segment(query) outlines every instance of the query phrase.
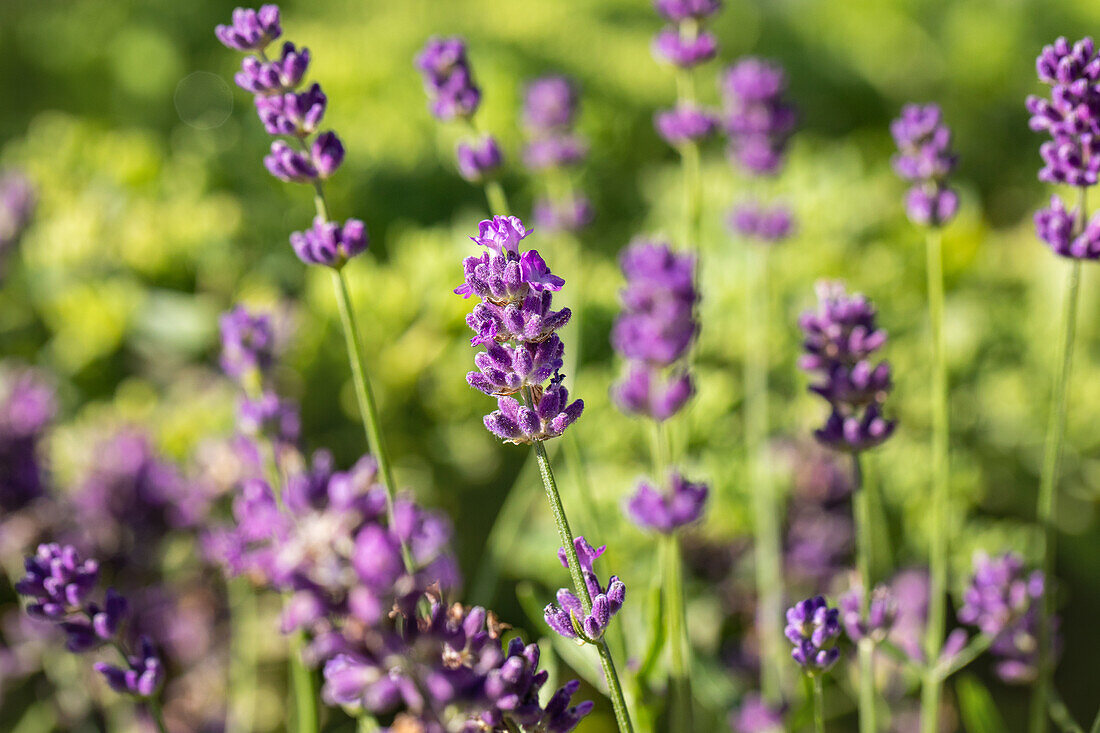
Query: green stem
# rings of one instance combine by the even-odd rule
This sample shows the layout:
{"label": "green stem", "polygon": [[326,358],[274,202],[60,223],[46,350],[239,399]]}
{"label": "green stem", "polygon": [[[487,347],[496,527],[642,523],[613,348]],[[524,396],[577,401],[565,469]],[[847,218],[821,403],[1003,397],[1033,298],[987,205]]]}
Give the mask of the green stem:
{"label": "green stem", "polygon": [[491,215],[496,215],[505,216],[509,214],[509,208],[508,201],[503,188],[498,180],[494,179],[485,182],[484,189]]}
{"label": "green stem", "polygon": [[[1057,539],[1054,524],[1056,505],[1056,494],[1066,426],[1067,396],[1074,350],[1081,267],[1081,260],[1075,258],[1068,269],[1060,333],[1060,350],[1061,360],[1052,390],[1047,434],[1038,499],[1037,517],[1042,529],[1041,558],[1043,571],[1047,586],[1042,598],[1039,625],[1039,648],[1038,675],[1032,698],[1030,728],[1031,733],[1045,733],[1048,728],[1047,700],[1052,683],[1054,661],[1052,657],[1051,622],[1054,610],[1054,584],[1053,580]],[[1078,230],[1083,229],[1087,218],[1087,189],[1081,187]]]}
{"label": "green stem", "polygon": [[230,622],[232,626],[229,677],[230,700],[227,733],[247,733],[253,730],[255,703],[257,659],[257,645],[255,635],[257,620],[256,597],[246,578],[232,578],[227,584],[229,603]]}
{"label": "green stem", "polygon": [[[863,483],[860,453],[853,453],[853,473],[855,493],[854,502],[857,548],[857,566],[862,593],[861,598],[861,618],[868,619],[872,585],[870,572],[871,558],[870,495]],[[859,668],[859,733],[877,733],[876,722],[874,675],[874,643],[869,637],[862,640],[858,646]]]}
{"label": "green stem", "polygon": [[746,310],[745,314],[744,403],[745,446],[750,479],[754,528],[755,578],[758,591],[757,622],[762,641],[761,686],[765,698],[772,704],[780,703],[784,684],[784,671],[790,663],[783,649],[781,622],[783,614],[782,544],[777,505],[767,446],[769,418],[767,347],[768,299],[768,264],[766,253],[751,244],[746,244]]}
{"label": "green stem", "polygon": [[814,724],[816,733],[825,733],[825,721],[824,704],[823,681],[821,675],[814,675],[812,679],[813,693]]}
{"label": "green stem", "polygon": [[167,733],[167,728],[163,718],[163,714],[159,700],[155,698],[149,698],[146,702],[149,712],[159,733]]}
{"label": "green stem", "polygon": [[666,551],[665,556],[668,638],[670,654],[670,685],[672,704],[671,731],[689,732],[693,730],[692,723],[693,715],[689,668],[690,647],[687,642],[684,618],[685,609],[683,571],[680,542],[676,533],[666,537]]}
{"label": "green stem", "polygon": [[[932,488],[930,548],[929,562],[930,576],[929,618],[924,643],[927,660],[935,659],[939,654],[943,641],[945,626],[948,543],[947,529],[945,525],[949,483],[949,426],[948,381],[944,340],[944,295],[941,230],[934,227],[929,229],[927,236],[926,258],[928,302],[932,336]],[[929,672],[923,679],[921,699],[921,733],[936,733],[942,680]]]}
{"label": "green stem", "polygon": [[986,650],[987,650],[995,638],[984,633],[972,639],[959,653],[942,663],[932,663],[929,672],[934,675],[942,682],[971,663]]}
{"label": "green stem", "polygon": [[[533,446],[545,490],[558,531],[561,545],[565,552],[569,570],[575,591],[586,614],[590,613],[592,600],[585,582],[576,549],[573,534],[570,528],[543,441],[535,440]],[[605,642],[601,639],[596,645],[598,649],[616,719],[620,733],[633,733],[633,727],[630,719],[622,689],[612,658]]]}
{"label": "green stem", "polygon": [[1049,711],[1050,717],[1058,727],[1065,733],[1084,733],[1083,729],[1076,721],[1056,690],[1052,687],[1049,693]]}
{"label": "green stem", "polygon": [[1090,729],[1090,733],[1100,733],[1100,710],[1099,708],[1095,717],[1092,725]]}
{"label": "green stem", "polygon": [[368,714],[362,714],[357,717],[356,724],[357,733],[375,733],[380,730],[379,724],[375,718]]}
{"label": "green stem", "polygon": [[318,733],[319,729],[318,711],[314,675],[301,659],[301,652],[304,645],[304,635],[299,632],[292,637],[290,647],[291,662],[290,666],[294,705],[294,713],[297,733]]}

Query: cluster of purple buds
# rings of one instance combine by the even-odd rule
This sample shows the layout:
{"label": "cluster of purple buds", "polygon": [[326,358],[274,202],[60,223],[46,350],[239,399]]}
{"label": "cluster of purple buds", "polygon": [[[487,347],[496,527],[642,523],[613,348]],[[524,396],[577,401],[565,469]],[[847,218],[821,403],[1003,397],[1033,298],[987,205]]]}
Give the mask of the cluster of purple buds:
{"label": "cluster of purple buds", "polygon": [[[549,733],[569,733],[592,710],[591,701],[570,707],[570,700],[580,686],[572,680],[555,692],[543,706],[538,693],[550,677],[547,671],[539,669],[540,651],[536,644],[525,645],[517,636],[505,644],[502,633],[508,628],[480,606],[467,609],[458,604],[446,606],[430,593],[431,610],[425,618],[414,618],[406,607],[394,610],[405,622],[394,629],[365,635],[359,643],[350,646],[325,663],[322,695],[327,703],[383,715],[397,712],[395,723],[406,723],[409,729],[431,733],[457,730],[466,733],[494,730],[545,731]],[[461,714],[457,728],[444,724]]]}
{"label": "cluster of purple buds", "polygon": [[669,144],[675,146],[698,142],[712,135],[718,127],[718,119],[713,113],[693,102],[681,101],[674,108],[657,112],[654,117],[654,126],[660,136]]}
{"label": "cluster of purple buds", "polygon": [[[247,54],[235,79],[238,86],[254,95],[257,114],[269,134],[283,138],[273,142],[263,164],[272,175],[284,181],[318,186],[339,169],[345,157],[345,148],[334,131],[318,132],[327,107],[327,98],[318,83],[300,90],[311,60],[309,50],[286,41],[278,58],[270,59],[266,54],[267,45],[281,36],[279,7],[267,4],[257,11],[239,8],[234,11],[232,25],[217,27],[215,33],[223,45]],[[365,225],[360,220],[350,219],[343,225],[318,219],[311,230],[292,234],[290,240],[296,255],[305,263],[339,268],[367,248],[368,240]]]}
{"label": "cluster of purple buds", "polygon": [[946,179],[956,165],[957,157],[951,149],[951,131],[943,122],[941,109],[935,104],[922,105],[910,104],[903,107],[900,117],[891,123],[891,132],[899,151],[892,161],[899,176],[912,184],[906,196],[906,209],[910,220],[917,224],[929,226],[941,226],[954,217],[958,207],[958,197],[956,192],[947,186]]}
{"label": "cluster of purple buds", "polygon": [[1067,209],[1061,198],[1056,195],[1051,197],[1050,207],[1036,211],[1034,218],[1037,234],[1056,254],[1073,259],[1092,260],[1100,259],[1100,214],[1096,215],[1086,224],[1080,208]]}
{"label": "cluster of purple buds", "polygon": [[995,668],[998,675],[1008,683],[1027,683],[1035,678],[1038,660],[1039,608],[1045,589],[1044,575],[1041,571],[1027,572],[1022,559],[1012,552],[992,558],[980,552],[974,559],[974,573],[963,597],[963,604],[958,613],[959,622],[976,627],[983,633],[994,638],[989,651],[996,660]]}
{"label": "cluster of purple buds", "polygon": [[1038,176],[1044,182],[1082,187],[1096,185],[1100,168],[1100,65],[1092,39],[1087,37],[1072,45],[1062,36],[1044,48],[1035,62],[1040,81],[1051,87],[1050,99],[1030,95],[1026,103],[1030,117],[1030,127],[1035,131],[1048,133],[1052,139],[1039,147],[1044,164]]}
{"label": "cluster of purple buds", "polygon": [[792,651],[792,657],[809,675],[827,671],[838,660],[840,653],[835,644],[841,632],[838,608],[830,608],[823,597],[819,596],[799,602],[786,611],[787,624],[785,628],[785,635],[794,647]]}
{"label": "cluster of purple buds", "polygon": [[31,372],[6,375],[0,385],[0,510],[5,516],[27,506],[45,493],[45,469],[40,447],[44,434],[56,411],[54,392]]}
{"label": "cluster of purple buds", "polygon": [[872,592],[868,604],[868,611],[865,618],[862,609],[864,590],[857,585],[839,598],[840,619],[847,635],[853,642],[858,643],[867,637],[876,643],[886,638],[890,631],[898,612],[898,602],[889,586],[877,586]]}
{"label": "cluster of purple buds", "polygon": [[775,244],[790,237],[794,229],[794,222],[790,210],[784,206],[766,206],[754,201],[747,201],[735,207],[729,216],[728,223],[731,230],[736,234],[746,239],[767,244]]}
{"label": "cluster of purple buds", "polygon": [[36,203],[35,191],[30,181],[20,173],[12,171],[0,174],[0,257],[4,256],[16,243],[32,217]]}
{"label": "cluster of purple buds", "polygon": [[831,412],[824,426],[814,432],[819,443],[836,450],[859,452],[879,445],[891,436],[897,423],[882,416],[882,405],[892,387],[890,365],[884,361],[874,366],[869,358],[886,342],[886,333],[877,327],[874,306],[862,294],[848,295],[840,282],[820,282],[817,287],[819,303],[818,310],[804,313],[800,319],[806,353],[800,360],[800,368],[818,373],[824,380],[809,387],[830,404]]}
{"label": "cluster of purple buds", "polygon": [[656,11],[670,23],[654,37],[653,53],[659,59],[683,69],[690,69],[714,58],[717,52],[717,40],[714,34],[702,27],[702,23],[720,9],[721,3],[717,0],[656,0],[654,4]]}
{"label": "cluster of purple buds", "polygon": [[638,527],[666,534],[670,534],[683,527],[699,520],[702,515],[708,495],[708,487],[701,483],[692,483],[683,478],[678,472],[671,472],[668,478],[668,487],[666,491],[659,491],[647,482],[641,482],[635,492],[627,501],[625,509],[627,515]]}
{"label": "cluster of purple buds", "polygon": [[721,90],[724,101],[724,125],[729,138],[729,154],[745,171],[755,175],[772,175],[780,169],[785,151],[796,124],[796,114],[793,107],[783,99],[787,83],[785,72],[781,67],[760,59],[749,57],[726,69],[721,78]]}
{"label": "cluster of purple buds", "polygon": [[[72,653],[83,653],[110,643],[121,646],[120,629],[129,611],[129,602],[112,590],[107,590],[103,606],[89,599],[97,584],[100,566],[95,560],[83,559],[74,547],[52,543],[39,545],[35,554],[25,559],[25,577],[16,583],[15,591],[28,599],[26,610],[29,616],[56,624],[66,635],[66,646]],[[142,638],[139,653],[127,659],[130,668],[125,670],[99,662],[95,667],[116,691],[146,699],[156,694],[164,678],[163,666],[150,640]]]}
{"label": "cluster of purple buds", "polygon": [[621,255],[620,264],[627,283],[621,294],[623,310],[612,328],[611,341],[616,351],[629,362],[625,378],[612,387],[612,396],[618,407],[627,414],[642,414],[659,421],[674,415],[694,392],[690,377],[685,371],[673,369],[667,376],[665,372],[684,356],[698,331],[694,310],[699,297],[694,282],[695,260],[690,254],[675,254],[667,244],[640,240],[631,244]]}
{"label": "cluster of purple buds", "polygon": [[[568,175],[567,170],[582,163],[588,152],[587,141],[575,130],[579,109],[579,92],[574,82],[565,76],[552,75],[535,79],[528,84],[523,102],[522,117],[528,139],[524,154],[525,165],[536,173],[550,172]],[[592,207],[586,198],[571,191],[566,195],[551,195],[540,197],[533,206],[536,225],[551,231],[579,231],[592,220]]]}
{"label": "cluster of purple buds", "polygon": [[[552,629],[565,638],[578,639],[586,643],[593,643],[600,639],[612,618],[621,608],[625,600],[626,585],[616,576],[611,576],[606,588],[602,586],[594,570],[594,562],[606,551],[606,544],[594,549],[583,536],[577,536],[574,543],[590,602],[586,604],[567,588],[561,588],[557,593],[558,605],[549,604],[544,611],[545,620]],[[564,548],[559,548],[559,559],[563,567],[568,568],[568,559]],[[584,610],[589,604],[589,612]]]}
{"label": "cluster of purple buds", "polygon": [[[467,323],[475,333],[470,343],[487,347],[474,358],[479,371],[467,373],[467,381],[473,388],[498,399],[498,409],[484,418],[486,428],[506,442],[528,443],[558,436],[579,417],[583,409],[583,400],[570,401],[559,370],[563,363],[564,346],[555,332],[567,323],[571,315],[570,309],[552,310],[552,293],[563,288],[564,280],[553,274],[536,250],[520,251],[520,244],[530,233],[517,217],[498,216],[480,223],[478,234],[470,239],[486,249],[479,255],[464,259],[465,282],[453,291],[467,298],[477,296],[481,300],[467,317]],[[517,394],[524,398],[524,404],[511,395]]]}

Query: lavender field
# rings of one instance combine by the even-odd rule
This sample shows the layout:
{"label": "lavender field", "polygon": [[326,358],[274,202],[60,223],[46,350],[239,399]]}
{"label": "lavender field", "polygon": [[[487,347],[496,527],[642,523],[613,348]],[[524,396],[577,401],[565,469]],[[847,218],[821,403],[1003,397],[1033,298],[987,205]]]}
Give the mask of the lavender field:
{"label": "lavender field", "polygon": [[1100,404],[1100,214],[1094,214],[1100,162],[1100,8],[1085,0],[775,0],[374,0],[237,7],[221,0],[5,0],[0,18],[0,272],[0,730],[16,732],[773,733],[779,731],[1100,733],[1100,437],[1092,418]]}

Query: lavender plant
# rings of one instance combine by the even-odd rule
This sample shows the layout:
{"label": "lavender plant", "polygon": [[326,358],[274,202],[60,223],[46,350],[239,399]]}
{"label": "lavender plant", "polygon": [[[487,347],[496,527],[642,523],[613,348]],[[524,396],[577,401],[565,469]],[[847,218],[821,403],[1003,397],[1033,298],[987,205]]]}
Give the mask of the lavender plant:
{"label": "lavender plant", "polygon": [[[1087,205],[1087,189],[1097,184],[1100,158],[1096,151],[1100,133],[1100,83],[1100,62],[1091,38],[1085,38],[1072,45],[1063,36],[1044,48],[1035,62],[1040,82],[1050,86],[1050,97],[1028,96],[1027,104],[1032,130],[1048,133],[1052,139],[1039,146],[1044,165],[1038,174],[1041,181],[1078,188],[1078,206],[1069,211],[1059,197],[1053,195],[1050,207],[1035,214],[1037,235],[1058,254],[1069,259],[1059,337],[1060,362],[1053,382],[1047,435],[1037,505],[1037,517],[1043,529],[1042,568],[1048,583],[1053,574],[1057,534],[1054,526],[1058,484],[1065,429],[1068,390],[1076,332],[1081,262],[1093,258],[1093,242],[1100,233],[1100,225],[1095,218],[1090,223]],[[1041,733],[1048,729],[1053,667],[1051,624],[1054,610],[1053,594],[1046,593],[1042,601],[1038,622],[1038,669],[1029,722],[1032,733]]]}
{"label": "lavender plant", "polygon": [[798,603],[787,610],[784,634],[793,646],[791,656],[803,669],[804,677],[811,689],[814,723],[817,733],[824,733],[824,709],[822,676],[839,660],[840,653],[835,644],[841,633],[838,609],[829,607],[824,598],[818,596]]}
{"label": "lavender plant", "polygon": [[[944,350],[944,301],[942,229],[955,215],[958,205],[958,195],[946,184],[946,179],[956,165],[956,157],[951,149],[951,130],[942,122],[942,113],[938,105],[908,105],[902,109],[901,116],[892,123],[891,131],[900,152],[893,160],[898,175],[912,184],[904,202],[911,222],[926,227],[926,261],[927,295],[931,328],[933,369],[930,392],[933,406],[932,445],[932,507],[929,563],[931,584],[930,607],[925,646],[929,658],[938,655],[944,640],[944,634],[949,542],[946,512],[950,480],[949,443],[950,438],[948,397],[949,390],[946,357]],[[938,721],[940,684],[929,672],[922,684],[922,731],[932,733]]]}
{"label": "lavender plant", "polygon": [[528,139],[523,160],[531,173],[543,180],[544,193],[537,198],[533,207],[533,218],[536,226],[545,231],[554,232],[577,233],[589,224],[594,214],[590,201],[575,190],[572,171],[582,163],[588,152],[587,141],[575,130],[579,107],[579,92],[575,83],[565,76],[554,75],[537,78],[528,84],[524,97],[522,120]]}

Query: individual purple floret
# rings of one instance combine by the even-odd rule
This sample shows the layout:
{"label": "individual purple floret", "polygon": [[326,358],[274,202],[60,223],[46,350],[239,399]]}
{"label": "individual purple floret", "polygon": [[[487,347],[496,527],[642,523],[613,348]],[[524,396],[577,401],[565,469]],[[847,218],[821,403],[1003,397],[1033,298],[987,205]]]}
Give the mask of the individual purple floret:
{"label": "individual purple floret", "polygon": [[627,501],[625,508],[626,514],[635,524],[644,529],[670,534],[682,527],[697,521],[702,515],[708,495],[708,488],[705,484],[688,482],[677,472],[671,472],[668,478],[668,489],[662,492],[646,482],[641,482],[635,492]]}
{"label": "individual purple floret", "polygon": [[846,633],[853,642],[858,643],[863,639],[869,637],[876,641],[880,641],[888,635],[898,610],[897,600],[888,586],[877,586],[871,593],[868,616],[864,618],[862,612],[863,589],[857,585],[839,598],[840,617]]}
{"label": "individual purple floret", "polygon": [[[34,187],[26,177],[17,171],[8,171],[0,174],[0,258],[4,256],[17,242],[31,219],[36,205],[36,197]],[[3,274],[3,261],[0,260],[0,278]]]}
{"label": "individual purple floret", "polygon": [[1056,195],[1051,198],[1050,207],[1036,211],[1034,218],[1037,234],[1056,253],[1062,256],[1076,259],[1093,260],[1100,259],[1100,213],[1084,224],[1079,208],[1067,209],[1061,198]]}
{"label": "individual purple floret", "polygon": [[900,152],[892,160],[899,177],[913,184],[906,196],[906,210],[911,221],[920,225],[941,226],[955,215],[958,205],[958,195],[946,185],[946,179],[955,167],[957,159],[951,148],[951,131],[943,122],[941,109],[935,104],[922,105],[910,104],[902,108],[901,116],[891,124],[891,131]]}
{"label": "individual purple floret", "polygon": [[[474,294],[481,299],[466,320],[475,333],[472,344],[486,346],[487,350],[475,358],[479,371],[468,374],[468,382],[476,389],[498,397],[498,409],[485,417],[486,428],[508,442],[528,443],[558,436],[579,417],[584,408],[582,400],[569,402],[562,375],[556,373],[562,364],[564,348],[555,332],[569,320],[570,310],[552,311],[552,293],[562,288],[564,280],[552,273],[536,250],[520,251],[520,244],[530,233],[518,218],[497,216],[480,224],[478,234],[471,239],[487,249],[479,256],[467,257],[464,262],[465,282],[454,291],[467,298]],[[509,395],[519,393],[524,403]]]}
{"label": "individual purple floret", "polygon": [[302,232],[295,232],[290,235],[290,243],[296,255],[303,263],[322,265],[338,269],[342,268],[349,260],[365,251],[370,243],[365,223],[360,220],[352,218],[347,220],[343,225],[316,217],[311,228]]}
{"label": "individual purple floret", "polygon": [[128,668],[122,668],[103,663],[95,663],[94,668],[103,675],[112,689],[121,694],[131,695],[138,698],[147,699],[156,695],[165,677],[163,665],[149,637],[141,637],[139,653],[128,657]]}
{"label": "individual purple floret", "polygon": [[700,20],[716,13],[721,7],[721,0],[654,0],[654,7],[660,14],[668,20],[675,23],[691,20]]}
{"label": "individual purple floret", "polygon": [[737,206],[730,214],[728,222],[732,231],[739,235],[748,239],[770,244],[782,241],[791,236],[794,226],[792,214],[785,206],[766,207],[755,201],[748,201]]}
{"label": "individual purple floret", "polygon": [[485,135],[478,139],[459,142],[456,148],[457,167],[461,176],[469,182],[480,182],[495,175],[503,164],[503,154],[495,138],[490,135]]}
{"label": "individual purple floret", "polygon": [[796,112],[785,100],[786,76],[782,68],[760,59],[749,57],[726,69],[721,78],[720,86],[725,104],[724,123],[729,139],[729,155],[751,174],[764,175],[774,174],[782,165],[783,155],[796,124]]}
{"label": "individual purple floret", "polygon": [[235,75],[234,80],[241,89],[256,95],[275,95],[293,91],[300,85],[311,61],[311,55],[307,48],[298,49],[292,42],[285,42],[279,58],[270,60],[262,60],[254,56],[246,56],[242,61],[241,71]]}
{"label": "individual purple floret", "polygon": [[886,333],[876,327],[874,307],[861,295],[848,296],[841,283],[821,282],[818,286],[819,307],[817,311],[804,313],[800,319],[806,353],[798,362],[803,370],[819,373],[823,380],[809,388],[830,402],[831,412],[825,425],[814,433],[818,441],[832,449],[856,452],[877,446],[891,436],[897,424],[883,417],[881,407],[891,388],[890,370],[887,361],[873,366],[869,358],[886,341]]}
{"label": "individual purple floret", "polygon": [[56,403],[53,390],[34,373],[27,371],[4,375],[0,382],[0,511],[5,517],[27,506],[44,494],[46,486],[44,459],[40,446],[45,432],[56,412]]}
{"label": "individual purple floret", "polygon": [[[600,583],[593,569],[594,562],[606,549],[606,545],[594,549],[583,536],[577,536],[574,542],[588,594],[591,599],[590,612],[585,613],[582,601],[570,590],[563,588],[557,592],[558,605],[549,604],[544,611],[545,622],[555,631],[566,638],[581,638],[587,642],[593,642],[601,638],[611,619],[621,608],[625,599],[626,585],[616,576],[611,576],[606,589]],[[568,568],[568,562],[564,548],[559,548],[559,559],[564,567]],[[577,634],[578,627],[584,637]]]}
{"label": "individual purple floret", "polygon": [[1041,571],[1027,573],[1022,559],[1012,552],[992,558],[982,552],[974,557],[974,572],[969,586],[963,596],[963,604],[958,613],[959,620],[964,624],[978,627],[982,632],[991,636],[998,636],[1024,615],[1036,600],[1041,599],[1044,591],[1044,579]]}
{"label": "individual purple floret", "polygon": [[524,98],[522,114],[525,128],[539,135],[571,130],[576,121],[579,102],[579,93],[574,83],[566,76],[552,75],[533,80],[528,84]]}
{"label": "individual purple floret", "polygon": [[758,693],[748,693],[743,700],[739,708],[730,715],[730,726],[734,733],[781,733],[785,730],[784,723],[784,711],[768,704]]}
{"label": "individual purple floret", "polygon": [[319,84],[314,83],[309,89],[301,92],[288,92],[283,94],[263,95],[256,96],[255,103],[257,113],[267,132],[272,135],[283,135],[303,138],[315,133],[326,111],[327,99]]}
{"label": "individual purple floret", "polygon": [[441,120],[471,117],[477,112],[481,97],[480,90],[473,82],[470,67],[467,59],[465,43],[462,39],[454,37],[448,38],[432,37],[414,61],[416,66],[423,74],[425,89],[429,96],[432,113]]}
{"label": "individual purple floret", "polygon": [[689,372],[675,373],[665,377],[655,369],[643,363],[636,362],[629,366],[625,376],[611,387],[612,402],[625,414],[645,416],[660,422],[668,419],[677,413],[691,397],[694,393],[694,385]]}
{"label": "individual purple floret", "polygon": [[219,320],[222,346],[220,361],[223,372],[230,377],[239,378],[251,372],[266,372],[273,364],[275,345],[275,337],[270,315],[262,312],[252,313],[239,304],[222,315]]}
{"label": "individual purple floret", "polygon": [[713,33],[703,30],[693,35],[686,35],[676,28],[665,28],[654,37],[653,52],[657,58],[680,68],[689,69],[713,59],[717,53],[717,40]]}
{"label": "individual purple floret", "polygon": [[271,4],[262,6],[259,10],[237,8],[232,15],[231,25],[218,25],[215,29],[215,36],[228,48],[243,52],[263,50],[268,44],[281,36],[280,13],[278,6]]}
{"label": "individual purple floret", "polygon": [[661,137],[670,145],[677,146],[690,142],[697,142],[713,134],[717,127],[717,120],[713,114],[693,103],[682,102],[670,110],[657,112],[654,117],[654,126]]}
{"label": "individual purple floret", "polygon": [[1084,38],[1071,46],[1063,36],[1044,48],[1036,61],[1038,79],[1051,87],[1050,100],[1030,95],[1027,100],[1027,109],[1031,115],[1030,125],[1033,130],[1050,134],[1051,140],[1041,145],[1040,153],[1045,165],[1038,175],[1041,181],[1082,187],[1096,185],[1100,166],[1100,62],[1091,38]]}
{"label": "individual purple floret", "polygon": [[787,622],[784,634],[794,646],[791,657],[810,674],[827,671],[839,658],[839,651],[835,644],[841,632],[838,609],[829,607],[823,597],[818,596],[800,602],[788,609],[786,614]]}

